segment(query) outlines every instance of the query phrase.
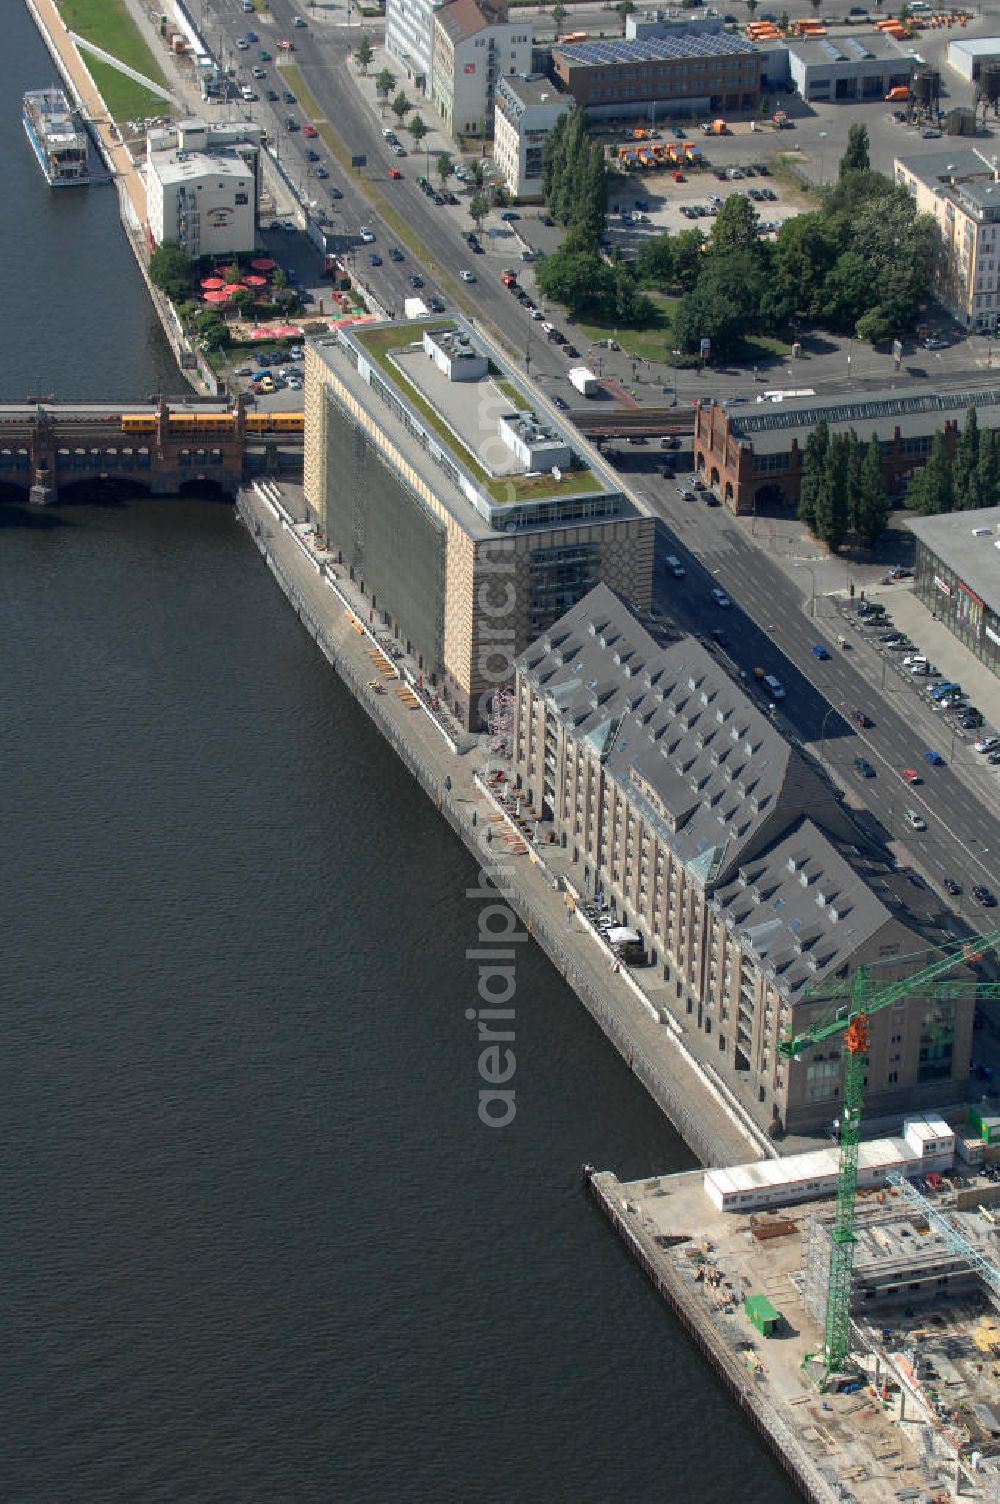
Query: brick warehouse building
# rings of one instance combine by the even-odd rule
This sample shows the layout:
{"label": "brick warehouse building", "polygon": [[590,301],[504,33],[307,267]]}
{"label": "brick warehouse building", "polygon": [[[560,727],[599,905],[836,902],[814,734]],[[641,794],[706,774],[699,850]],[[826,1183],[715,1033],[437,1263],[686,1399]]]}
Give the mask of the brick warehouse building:
{"label": "brick warehouse building", "polygon": [[950,454],[968,407],[975,406],[980,427],[1000,427],[1000,387],[947,393],[889,391],[862,395],[852,400],[799,398],[735,408],[716,403],[696,409],[694,451],[696,471],[712,486],[726,506],[739,515],[749,515],[761,507],[797,508],[806,440],[817,423],[825,418],[832,434],[854,431],[865,444],[874,434],[881,444],[885,484],[890,495],[900,494],[910,473],[925,464],[935,433],[942,431]]}
{"label": "brick warehouse building", "polygon": [[552,51],[552,75],[593,118],[649,113],[651,104],[662,116],[677,113],[749,114],[757,110],[761,95],[762,53],[744,38],[726,32],[633,39],[613,39],[556,45]]}

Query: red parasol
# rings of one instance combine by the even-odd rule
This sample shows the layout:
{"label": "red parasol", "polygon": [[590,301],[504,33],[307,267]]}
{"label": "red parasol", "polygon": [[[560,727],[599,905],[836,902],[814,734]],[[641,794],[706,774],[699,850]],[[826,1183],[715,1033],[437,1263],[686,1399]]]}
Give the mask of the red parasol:
{"label": "red parasol", "polygon": [[205,290],[218,290],[223,286],[223,282],[220,277],[210,276],[202,279],[200,283],[201,288]]}
{"label": "red parasol", "polygon": [[229,294],[227,289],[223,288],[209,290],[203,294],[204,301],[208,303],[221,304],[228,301]]}
{"label": "red parasol", "polygon": [[266,272],[274,270],[277,264],[272,258],[263,257],[252,260],[251,265],[252,270],[256,272]]}
{"label": "red parasol", "polygon": [[267,286],[267,278],[263,276],[252,274],[245,275],[244,282],[248,287],[257,288]]}

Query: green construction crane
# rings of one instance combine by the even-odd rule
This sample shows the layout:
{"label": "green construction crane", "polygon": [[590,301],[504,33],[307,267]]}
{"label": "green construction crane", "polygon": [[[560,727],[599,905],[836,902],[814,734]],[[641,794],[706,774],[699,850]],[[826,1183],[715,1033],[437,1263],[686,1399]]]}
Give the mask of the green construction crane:
{"label": "green construction crane", "polygon": [[868,1017],[893,1003],[921,994],[943,1002],[975,994],[981,997],[1000,997],[1000,983],[981,984],[974,981],[933,984],[954,966],[979,961],[985,952],[1000,948],[1000,929],[981,936],[952,942],[936,949],[937,959],[904,977],[883,985],[872,974],[880,965],[898,967],[907,957],[859,967],[850,983],[844,980],[804,989],[803,1002],[838,1001],[833,1013],[817,1020],[802,1032],[778,1041],[777,1052],[793,1060],[812,1047],[839,1035],[842,1041],[844,1074],[839,1132],[839,1156],[836,1211],[832,1237],[826,1312],[824,1356],[827,1375],[839,1370],[849,1355],[850,1307],[855,1238],[854,1227],[859,1142],[869,1044]]}

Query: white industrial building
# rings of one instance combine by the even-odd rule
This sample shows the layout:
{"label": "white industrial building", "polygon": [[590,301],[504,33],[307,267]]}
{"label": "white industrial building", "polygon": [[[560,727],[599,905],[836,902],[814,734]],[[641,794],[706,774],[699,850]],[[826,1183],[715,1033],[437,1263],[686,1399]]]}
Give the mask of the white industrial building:
{"label": "white industrial building", "polygon": [[145,167],[148,224],[156,245],[173,240],[193,258],[249,251],[254,249],[259,172],[260,127],[246,124],[224,126],[191,120],[148,133]]}
{"label": "white industrial building", "polygon": [[547,77],[504,77],[497,84],[494,121],[494,159],[510,194],[520,200],[543,197],[543,157],[545,141],[560,118],[575,106],[572,96],[560,92]]}
{"label": "white industrial building", "polygon": [[892,88],[910,85],[916,65],[916,56],[889,36],[874,31],[860,35],[796,39],[787,43],[788,63],[791,79],[798,93],[805,101],[838,102],[874,101],[884,99]]}
{"label": "white industrial building", "polygon": [[[787,1157],[707,1171],[703,1180],[707,1197],[720,1211],[744,1213],[832,1196],[836,1193],[839,1159],[837,1146]],[[955,1135],[944,1120],[935,1116],[914,1116],[903,1121],[903,1136],[873,1140],[859,1144],[857,1179],[858,1189],[883,1187],[890,1173],[907,1176],[951,1170],[955,1154]]]}
{"label": "white industrial building", "polygon": [[957,73],[969,83],[977,81],[982,67],[989,64],[1000,62],[1000,36],[970,38],[966,37],[956,38],[950,41],[947,50],[947,63]]}
{"label": "white industrial building", "polygon": [[533,40],[532,24],[517,12],[517,19],[508,21],[505,9],[482,0],[450,0],[436,11],[433,25],[432,100],[446,128],[455,136],[487,136],[493,128],[497,86],[502,78],[530,71]]}

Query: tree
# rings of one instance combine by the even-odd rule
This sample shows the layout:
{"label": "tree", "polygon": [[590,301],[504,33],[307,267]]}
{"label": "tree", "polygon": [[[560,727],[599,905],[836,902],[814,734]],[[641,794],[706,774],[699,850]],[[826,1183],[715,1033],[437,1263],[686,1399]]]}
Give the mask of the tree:
{"label": "tree", "polygon": [[859,122],[850,126],[846,150],[839,164],[839,178],[843,179],[850,173],[859,171],[866,172],[870,170],[869,138],[867,126]]}
{"label": "tree", "polygon": [[702,231],[696,227],[675,235],[673,242],[674,261],[676,282],[686,292],[692,291],[696,285],[705,256],[706,239]]}
{"label": "tree", "polygon": [[374,57],[374,52],[367,33],[363,33],[360,43],[355,52],[354,56],[363,76],[367,76],[367,71]]}
{"label": "tree", "polygon": [[552,18],[557,35],[562,28],[563,23],[568,13],[566,6],[558,0],[552,9]]}
{"label": "tree", "polygon": [[271,275],[271,280],[272,288],[276,291],[280,291],[288,287],[287,276],[282,267],[277,267]]}
{"label": "tree", "polygon": [[907,505],[923,515],[931,515],[952,511],[954,503],[951,467],[942,433],[938,432],[934,436],[927,462],[923,469],[911,476],[907,494]]}
{"label": "tree", "polygon": [[634,0],[618,0],[617,8],[621,17],[622,23],[622,33],[624,36],[627,26],[627,17],[635,11],[635,5]]}
{"label": "tree", "polygon": [[644,242],[636,255],[634,266],[636,277],[640,284],[662,290],[673,285],[676,277],[675,238],[668,233],[661,233]]}
{"label": "tree", "polygon": [[193,278],[193,261],[175,242],[165,241],[151,254],[148,271],[154,284],[174,302],[182,301],[190,296]]}
{"label": "tree", "polygon": [[862,463],[860,491],[857,509],[857,528],[863,542],[870,548],[876,544],[884,531],[889,518],[889,508],[883,475],[881,449],[877,436],[873,435],[865,450]]}
{"label": "tree", "polygon": [[489,212],[490,204],[487,195],[481,192],[476,192],[469,202],[468,209],[470,215],[476,224],[477,231],[481,229],[481,222]]}
{"label": "tree", "polygon": [[242,275],[240,267],[237,264],[233,263],[226,266],[223,270],[222,274],[224,283],[228,286],[235,286],[241,283]]}
{"label": "tree", "polygon": [[953,468],[953,482],[954,506],[956,510],[973,509],[980,505],[978,486],[976,482],[979,458],[979,434],[976,410],[971,404],[967,410],[963,429],[956,443]]}
{"label": "tree", "polygon": [[847,524],[849,532],[857,532],[859,528],[863,462],[862,449],[856,434],[852,429],[847,436],[845,489],[846,493]]}
{"label": "tree", "polygon": [[848,534],[848,515],[846,473],[846,451],[849,443],[847,435],[837,435],[831,439],[823,463],[822,474],[816,492],[814,534],[834,552],[841,547]]}
{"label": "tree", "polygon": [[376,93],[383,111],[388,101],[388,97],[396,86],[397,76],[387,67],[383,67],[375,78],[375,85]]}
{"label": "tree", "polygon": [[713,253],[740,250],[760,251],[761,243],[758,232],[759,216],[750,199],[743,194],[734,194],[725,199],[715,219],[711,233],[711,249]]}
{"label": "tree", "polygon": [[214,310],[206,310],[196,316],[195,328],[201,343],[206,350],[220,350],[229,343],[229,330],[222,316]]}
{"label": "tree", "polygon": [[429,128],[423,121],[419,114],[414,114],[411,118],[407,127],[417,145],[428,134]]}
{"label": "tree", "polygon": [[451,155],[447,152],[442,152],[437,156],[436,169],[443,187],[447,182],[454,170],[454,163]]}
{"label": "tree", "polygon": [[814,532],[816,522],[816,499],[823,473],[830,440],[828,424],[825,419],[821,419],[812,430],[807,438],[803,456],[803,464],[798,513],[799,518]]}
{"label": "tree", "polygon": [[229,307],[233,309],[243,318],[250,318],[254,311],[256,299],[252,289],[244,287],[235,292],[229,300]]}
{"label": "tree", "polygon": [[745,0],[746,9],[751,21],[758,7],[758,0]]}
{"label": "tree", "polygon": [[579,246],[579,242],[567,242],[556,251],[537,262],[535,268],[537,287],[544,297],[562,304],[574,315],[600,303],[607,294],[612,272],[593,248]]}
{"label": "tree", "polygon": [[743,311],[740,305],[703,288],[700,278],[698,285],[683,298],[674,315],[674,336],[680,349],[691,354],[699,353],[701,339],[710,339],[712,356],[725,356],[738,346],[743,334]]}
{"label": "tree", "polygon": [[397,120],[401,125],[405,115],[413,108],[403,90],[400,90],[393,99],[391,105],[392,112],[397,116]]}

